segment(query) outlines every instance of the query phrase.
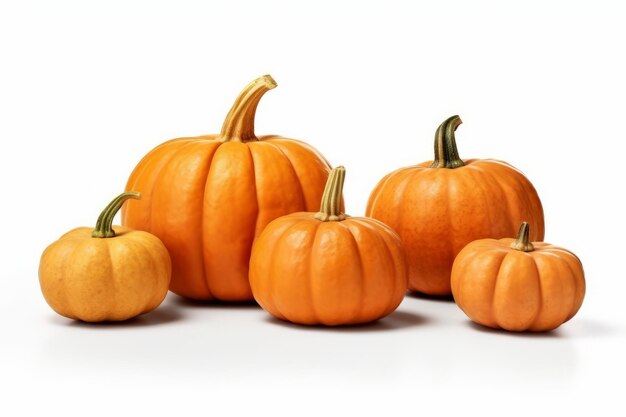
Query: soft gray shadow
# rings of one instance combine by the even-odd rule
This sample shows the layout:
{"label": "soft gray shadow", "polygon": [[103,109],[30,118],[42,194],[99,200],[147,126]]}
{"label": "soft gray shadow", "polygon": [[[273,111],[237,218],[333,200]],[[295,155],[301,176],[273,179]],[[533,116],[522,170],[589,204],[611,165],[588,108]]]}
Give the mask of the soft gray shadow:
{"label": "soft gray shadow", "polygon": [[465,324],[478,331],[485,333],[497,334],[511,337],[528,338],[554,338],[566,339],[590,337],[605,337],[614,335],[619,333],[619,329],[612,327],[601,322],[587,320],[583,319],[577,320],[575,318],[550,331],[542,332],[534,332],[530,331],[520,332],[515,332],[483,326],[474,322],[467,320]]}
{"label": "soft gray shadow", "polygon": [[216,300],[199,300],[187,298],[176,295],[171,295],[171,303],[178,306],[182,307],[210,309],[211,308],[234,309],[259,309],[260,307],[254,300],[248,301],[229,302]]}
{"label": "soft gray shadow", "polygon": [[563,324],[560,328],[562,328],[564,333],[566,333],[567,337],[604,337],[616,335],[621,332],[626,335],[625,329],[620,329],[602,322],[593,320],[588,320],[584,318],[578,318],[574,317],[569,321]]}
{"label": "soft gray shadow", "polygon": [[474,329],[480,332],[485,333],[500,335],[508,337],[527,338],[546,338],[550,339],[565,338],[563,334],[560,331],[560,327],[549,331],[540,332],[526,331],[521,332],[509,331],[502,329],[498,329],[484,326],[476,323],[470,320],[466,320],[465,324]]}
{"label": "soft gray shadow", "polygon": [[332,326],[318,325],[307,325],[297,324],[287,321],[278,319],[270,315],[266,316],[265,321],[270,323],[297,330],[312,331],[335,332],[341,333],[364,332],[362,333],[399,330],[422,325],[427,324],[429,320],[422,316],[413,313],[402,311],[396,311],[388,316],[370,323],[347,325]]}
{"label": "soft gray shadow", "polygon": [[150,312],[130,319],[125,321],[107,321],[94,323],[56,317],[54,319],[55,324],[80,328],[99,329],[117,329],[124,328],[147,327],[163,325],[181,320],[183,316],[179,310],[175,307],[170,305],[163,305]]}
{"label": "soft gray shadow", "polygon": [[426,294],[412,291],[407,291],[406,297],[411,298],[426,300],[435,301],[446,302],[450,302],[454,303],[454,299],[452,295],[445,295],[441,296],[433,295]]}

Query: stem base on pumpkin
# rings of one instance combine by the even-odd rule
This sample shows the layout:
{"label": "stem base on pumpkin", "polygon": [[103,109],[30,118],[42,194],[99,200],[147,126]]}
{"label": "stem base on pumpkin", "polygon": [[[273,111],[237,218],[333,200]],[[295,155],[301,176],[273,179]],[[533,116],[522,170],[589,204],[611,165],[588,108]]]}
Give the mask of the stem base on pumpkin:
{"label": "stem base on pumpkin", "polygon": [[112,227],[113,220],[116,214],[127,199],[140,199],[142,195],[138,192],[131,192],[122,193],[111,201],[100,214],[97,220],[96,225],[92,233],[92,238],[109,238],[115,236],[115,232]]}

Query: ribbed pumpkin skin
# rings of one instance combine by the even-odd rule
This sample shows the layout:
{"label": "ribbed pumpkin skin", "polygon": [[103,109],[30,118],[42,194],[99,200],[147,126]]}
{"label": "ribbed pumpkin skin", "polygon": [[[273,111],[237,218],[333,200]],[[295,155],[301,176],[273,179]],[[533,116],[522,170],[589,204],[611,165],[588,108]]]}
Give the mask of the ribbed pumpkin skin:
{"label": "ribbed pumpkin skin", "polygon": [[365,215],[378,219],[395,230],[403,242],[409,264],[409,286],[411,290],[433,295],[447,295],[451,294],[450,275],[454,258],[465,245],[474,240],[485,238],[501,238],[514,235],[521,221],[529,222],[532,231],[531,240],[541,241],[544,236],[544,224],[543,209],[535,188],[521,172],[505,162],[485,159],[463,160],[466,165],[454,169],[430,168],[432,161],[394,171],[383,178],[371,193]]}
{"label": "ribbed pumpkin skin", "polygon": [[172,259],[172,279],[170,289],[177,294],[194,299],[237,301],[252,299],[248,276],[249,257],[253,241],[270,221],[280,216],[299,211],[313,211],[318,209],[330,166],[318,152],[304,142],[275,136],[263,136],[247,142],[235,141],[221,142],[216,134],[191,138],[180,138],[162,144],[145,156],[132,173],[126,188],[142,192],[143,198],[139,201],[130,201],[122,208],[122,223],[132,228],[148,231],[161,239],[169,251]]}
{"label": "ribbed pumpkin skin", "polygon": [[75,229],[65,234],[46,248],[42,256],[39,269],[39,278],[42,292],[49,305],[58,313],[69,318],[90,322],[125,320],[150,311],[158,307],[167,294],[171,268],[169,255],[163,244],[155,237],[143,231],[135,231],[119,226],[115,226],[116,237],[103,239],[90,237],[94,228],[83,227]]}
{"label": "ribbed pumpkin skin", "polygon": [[454,262],[451,281],[454,298],[457,304],[473,321],[488,327],[505,329],[511,331],[546,331],[554,329],[574,316],[582,304],[585,293],[585,282],[582,264],[574,254],[562,248],[545,243],[533,242],[534,250],[529,252],[510,249],[514,239],[506,238],[501,240],[483,239],[470,243],[461,251]]}
{"label": "ribbed pumpkin skin", "polygon": [[250,264],[250,281],[255,299],[264,309],[277,318],[301,324],[345,325],[369,322],[383,317],[394,311],[402,301],[407,288],[407,281],[405,257],[400,240],[391,229],[374,219],[349,217],[344,220],[325,222],[315,219],[315,213],[295,213],[276,220],[269,224],[254,244]]}

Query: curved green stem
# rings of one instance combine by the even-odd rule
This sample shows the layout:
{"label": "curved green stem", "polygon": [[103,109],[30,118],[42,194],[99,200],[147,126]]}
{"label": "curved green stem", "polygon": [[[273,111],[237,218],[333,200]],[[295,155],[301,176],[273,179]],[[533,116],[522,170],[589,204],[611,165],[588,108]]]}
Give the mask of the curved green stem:
{"label": "curved green stem", "polygon": [[265,75],[256,79],[246,86],[238,96],[225,119],[219,138],[222,142],[233,141],[245,142],[257,140],[254,131],[254,122],[256,110],[262,96],[271,89],[275,88],[278,85],[270,75]]}
{"label": "curved green stem", "polygon": [[435,146],[434,144],[435,156],[434,160],[431,166],[433,168],[445,168],[452,169],[464,166],[464,162],[459,158],[455,137],[455,131],[462,122],[459,116],[455,115],[445,120],[437,129],[435,136]]}
{"label": "curved green stem", "polygon": [[534,246],[529,240],[529,232],[530,228],[528,222],[523,222],[520,227],[516,240],[512,243],[510,247],[514,249],[519,250],[526,252],[534,251]]}
{"label": "curved green stem", "polygon": [[315,216],[316,219],[326,222],[327,221],[340,221],[346,218],[345,214],[341,212],[341,200],[345,176],[345,169],[342,165],[335,168],[330,172],[321,201],[320,211]]}
{"label": "curved green stem", "polygon": [[92,237],[97,238],[107,238],[114,237],[115,233],[112,227],[113,218],[127,199],[140,199],[141,195],[139,192],[134,192],[126,192],[121,194],[112,200],[105,208],[98,217],[95,228],[92,232]]}

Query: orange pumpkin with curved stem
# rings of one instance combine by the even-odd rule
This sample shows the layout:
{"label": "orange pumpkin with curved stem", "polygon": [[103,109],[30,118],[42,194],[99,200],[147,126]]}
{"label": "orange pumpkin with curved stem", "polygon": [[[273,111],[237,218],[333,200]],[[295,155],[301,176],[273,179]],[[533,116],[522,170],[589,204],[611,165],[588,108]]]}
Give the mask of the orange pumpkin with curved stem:
{"label": "orange pumpkin with curved stem", "polygon": [[99,217],[95,228],[79,227],[65,234],[46,248],[41,258],[39,269],[39,278],[42,292],[49,305],[59,314],[69,318],[90,322],[109,321],[122,321],[150,311],[158,307],[167,294],[170,279],[171,265],[169,255],[165,247],[157,237],[143,231],[132,230],[126,227],[112,226],[113,218],[125,200],[140,198],[139,193],[130,192],[119,195],[105,208]]}
{"label": "orange pumpkin with curved stem", "polygon": [[529,223],[523,223],[516,239],[506,238],[498,240],[492,239],[484,239],[471,242],[462,250],[454,261],[451,280],[453,296],[458,306],[475,322],[485,326],[513,331],[545,331],[554,329],[573,317],[582,305],[585,292],[585,282],[583,268],[579,258],[565,249],[546,243],[529,241]]}
{"label": "orange pumpkin with curved stem", "polygon": [[474,240],[484,238],[501,238],[514,235],[520,222],[527,221],[532,227],[532,240],[542,240],[544,236],[544,221],[542,205],[535,189],[528,179],[519,171],[505,162],[487,159],[460,160],[456,145],[455,130],[462,123],[458,115],[449,118],[440,125],[435,134],[435,160],[397,170],[384,177],[371,193],[365,214],[377,219],[390,226],[398,233],[406,249],[409,266],[409,286],[411,290],[433,295],[447,295],[451,294],[450,275],[454,258],[464,246]]}
{"label": "orange pumpkin with curved stem", "polygon": [[320,153],[301,141],[274,136],[256,136],[254,132],[254,118],[257,106],[264,93],[276,86],[275,81],[268,74],[252,82],[242,91],[227,116],[220,134],[176,139],[163,143],[145,156],[128,179],[127,188],[141,191],[144,197],[141,201],[134,201],[124,207],[122,215],[123,224],[153,233],[161,239],[171,253],[173,266],[170,290],[180,295],[195,299],[239,301],[252,299],[248,276],[249,257],[253,241],[270,221],[285,214],[306,210],[317,210],[330,167]]}
{"label": "orange pumpkin with curved stem", "polygon": [[375,219],[359,217],[348,217],[340,210],[340,201],[345,173],[344,167],[337,167],[331,172],[319,213],[305,212],[291,214],[275,220],[269,224],[254,244],[250,264],[250,281],[255,299],[264,309],[277,318],[303,324],[343,325],[369,322],[383,317],[394,311],[403,299],[407,286],[405,257],[399,237],[388,227]]}

